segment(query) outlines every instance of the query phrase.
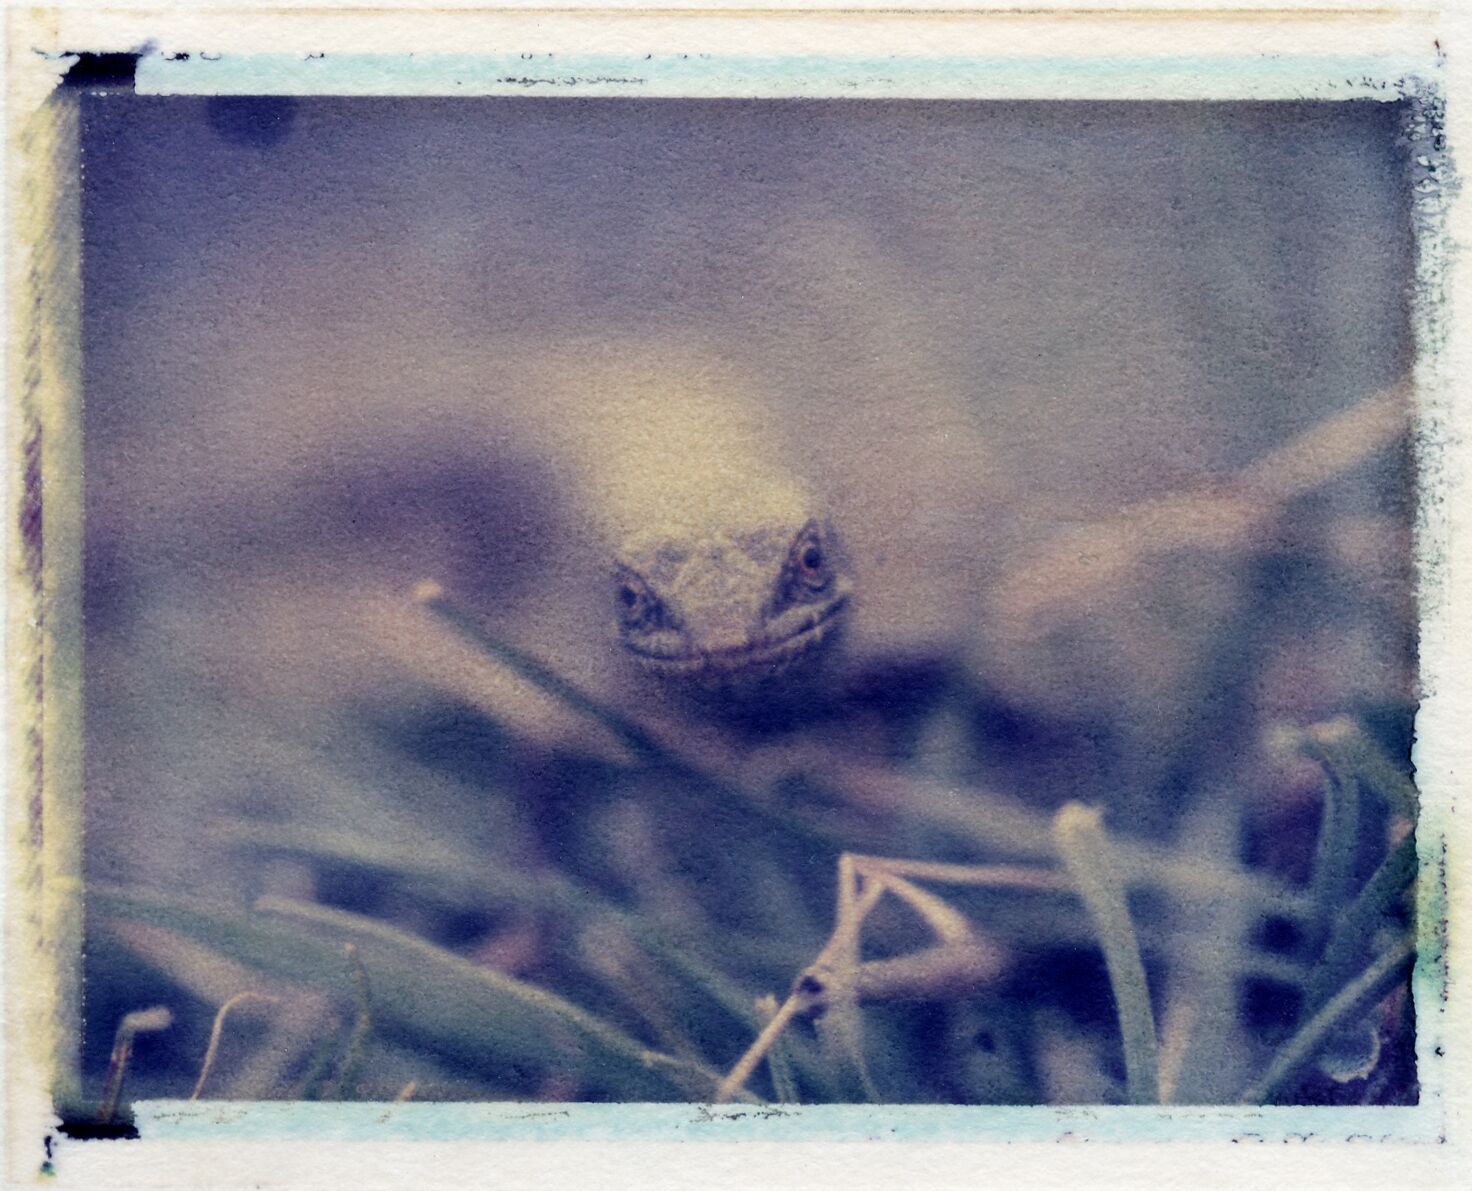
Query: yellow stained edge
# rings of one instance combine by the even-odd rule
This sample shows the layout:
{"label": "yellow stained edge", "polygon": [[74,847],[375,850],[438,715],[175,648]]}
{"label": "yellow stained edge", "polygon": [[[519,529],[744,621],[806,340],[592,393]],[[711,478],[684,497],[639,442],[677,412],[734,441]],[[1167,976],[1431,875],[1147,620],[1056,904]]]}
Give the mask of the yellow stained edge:
{"label": "yellow stained edge", "polygon": [[[44,19],[34,14],[10,14],[6,96],[8,241],[6,261],[9,308],[5,434],[7,469],[6,563],[7,755],[5,950],[6,976],[4,1131],[7,1183],[34,1178],[45,1156],[42,1139],[54,1124],[53,1105],[76,1106],[79,1096],[77,1050],[80,1019],[81,897],[81,673],[80,586],[82,493],[80,428],[78,111],[75,97],[55,92],[56,68],[12,51]],[[21,532],[22,517],[35,526],[34,498],[44,491],[44,535]]]}

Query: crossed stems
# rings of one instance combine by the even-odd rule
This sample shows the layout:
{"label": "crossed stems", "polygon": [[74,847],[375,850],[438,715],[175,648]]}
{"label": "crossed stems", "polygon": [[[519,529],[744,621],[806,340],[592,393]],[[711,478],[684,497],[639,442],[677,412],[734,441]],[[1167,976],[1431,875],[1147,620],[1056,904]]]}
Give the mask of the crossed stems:
{"label": "crossed stems", "polygon": [[[882,1000],[983,984],[1000,974],[1004,961],[998,949],[978,936],[964,917],[941,897],[914,884],[910,878],[977,887],[1001,887],[1048,892],[1072,892],[1076,886],[1064,873],[1039,867],[1016,865],[969,865],[923,862],[846,853],[839,859],[836,926],[834,932],[813,963],[799,977],[789,995],[718,1088],[713,1103],[722,1104],[741,1092],[757,1067],[796,1015],[818,1015],[837,999]],[[936,937],[935,945],[897,960],[860,964],[860,935],[864,922],[887,892],[913,909]]]}

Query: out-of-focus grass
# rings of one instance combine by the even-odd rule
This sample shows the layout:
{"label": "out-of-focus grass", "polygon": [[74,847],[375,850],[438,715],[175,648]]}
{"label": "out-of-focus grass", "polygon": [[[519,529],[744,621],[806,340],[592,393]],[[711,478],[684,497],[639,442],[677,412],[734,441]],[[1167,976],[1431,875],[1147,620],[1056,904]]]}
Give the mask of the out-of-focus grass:
{"label": "out-of-focus grass", "polygon": [[[1415,1099],[1414,1026],[1404,975],[1413,953],[1417,796],[1404,762],[1410,705],[1365,705],[1343,674],[1326,702],[1357,714],[1320,723],[1262,712],[1268,693],[1297,690],[1292,637],[1334,604],[1333,583],[1269,585],[1214,622],[1218,638],[1192,670],[1176,632],[1202,577],[1161,562],[1157,521],[1170,522],[1169,549],[1210,566],[1245,553],[1249,578],[1294,573],[1299,544],[1254,545],[1276,523],[1267,504],[1212,492],[1132,523],[1100,575],[1069,572],[1072,584],[1015,586],[1012,600],[1086,621],[1113,660],[1145,676],[1104,702],[1115,717],[1035,732],[964,667],[880,672],[852,685],[819,723],[717,749],[595,696],[500,635],[432,585],[416,595],[428,631],[452,638],[590,731],[573,745],[522,734],[514,707],[422,685],[350,701],[332,716],[296,723],[291,707],[251,705],[233,752],[276,797],[223,799],[197,830],[201,847],[232,858],[218,898],[194,882],[88,886],[88,1074],[108,1115],[120,1111],[126,1065],[133,1095],[187,1095],[208,1066],[206,1094],[219,1096],[701,1100],[747,1095],[790,1102],[1400,1102]],[[1035,778],[1118,749],[1089,807]],[[1347,469],[1395,432],[1398,405],[1376,398],[1374,432],[1344,446],[1344,419],[1328,428]],[[187,695],[141,701],[182,739],[209,731]],[[135,1010],[167,1006],[173,1024],[137,1037]],[[1033,650],[1023,633],[1011,660],[1068,654]],[[252,1012],[220,1014],[247,993]],[[1300,496],[1286,463],[1274,475]]]}
{"label": "out-of-focus grass", "polygon": [[687,1086],[696,1099],[701,1081],[713,1089],[720,1073],[652,1050],[622,1031],[553,994],[468,961],[385,924],[341,911],[295,903],[279,898],[263,899],[253,915],[232,914],[160,895],[100,888],[90,891],[92,910],[109,918],[160,926],[200,941],[267,975],[302,982],[343,983],[342,940],[353,942],[364,972],[373,971],[372,1017],[386,1034],[458,1060],[486,1066],[571,1062],[584,1072],[593,1091],[613,1090],[629,1099],[663,1099]]}
{"label": "out-of-focus grass", "polygon": [[[411,1080],[430,1094],[712,1100],[726,1071],[765,1025],[770,1041],[726,1093],[805,1101],[855,1097],[879,1100],[1055,1099],[1072,1087],[1104,1088],[1105,1099],[1157,1100],[1155,1012],[1170,974],[1211,972],[1238,985],[1267,978],[1298,1001],[1288,1033],[1245,1020],[1227,1034],[1257,1072],[1231,1098],[1293,1098],[1337,1033],[1366,1017],[1402,979],[1411,947],[1405,897],[1416,871],[1408,783],[1362,730],[1347,722],[1280,736],[1276,745],[1317,759],[1325,780],[1312,875],[1303,889],[1220,857],[1106,833],[1095,812],[1070,807],[1051,818],[979,788],[954,789],[898,764],[880,767],[829,756],[815,773],[801,752],[764,787],[671,750],[580,693],[569,704],[625,731],[639,755],[624,771],[588,782],[589,804],[556,820],[557,844],[573,861],[508,869],[443,832],[399,840],[365,836],[342,826],[226,819],[209,826],[213,840],[314,873],[366,880],[389,909],[373,913],[267,894],[248,911],[152,890],[92,885],[88,910],[114,985],[150,984],[118,966],[129,952],[158,966],[158,931],[187,940],[234,972],[256,973],[264,989],[315,988],[335,1005],[278,1065],[280,1095],[393,1095]],[[872,844],[899,817],[941,848],[1011,864],[897,864],[890,885],[932,931],[973,932],[1000,959],[969,968],[916,968],[898,998],[860,977],[925,952],[914,921],[879,911],[875,887],[856,918],[819,957],[817,887],[839,879],[838,924],[857,905],[842,879],[854,843]],[[616,811],[655,815],[670,797],[721,828],[719,873],[699,867],[711,856],[698,839],[620,857]],[[1201,936],[1174,930],[1172,906],[1228,900],[1246,908],[1242,919],[1298,937],[1297,955],[1252,936]],[[818,958],[831,982],[821,1000],[777,1011],[770,997]],[[774,794],[797,774],[845,807],[846,820]],[[217,1007],[164,982],[179,1016],[211,1020]],[[506,973],[498,936],[530,939],[522,977]],[[507,647],[497,656],[551,689],[563,682]],[[1390,849],[1367,842],[1365,824],[1390,819],[1405,833]],[[483,927],[479,945],[453,941],[453,920],[469,915]],[[1001,1055],[1006,1071],[976,1078],[973,1052]],[[1368,879],[1358,872],[1367,845],[1381,854]],[[767,909],[742,928],[743,899]],[[444,604],[459,631],[484,632]],[[214,1085],[227,1096],[235,1086],[227,1070]],[[661,839],[645,822],[634,844]],[[167,1077],[154,1074],[150,1093],[167,1092]],[[1038,986],[1056,983],[1038,1005]]]}
{"label": "out-of-focus grass", "polygon": [[1059,853],[1096,927],[1109,971],[1121,1033],[1126,1071],[1127,1097],[1131,1103],[1159,1103],[1158,1055],[1158,1042],[1145,971],[1126,900],[1125,888],[1110,854],[1110,845],[1097,812],[1071,803],[1055,817],[1055,832]]}

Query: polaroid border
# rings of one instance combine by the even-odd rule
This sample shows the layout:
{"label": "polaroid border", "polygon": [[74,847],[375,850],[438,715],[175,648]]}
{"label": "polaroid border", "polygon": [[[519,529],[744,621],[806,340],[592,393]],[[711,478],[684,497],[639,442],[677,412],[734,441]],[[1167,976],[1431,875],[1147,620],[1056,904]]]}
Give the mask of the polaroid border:
{"label": "polaroid border", "polygon": [[[1340,13],[1353,32],[1315,41],[1326,18],[1289,25],[1284,52],[1246,52],[1244,34],[1272,23],[1231,11],[1210,16],[1137,14],[1140,29],[1174,28],[1156,52],[1120,56],[1091,49],[1086,19],[1040,56],[1014,28],[990,40],[1016,13],[784,13],[763,36],[752,32],[761,19],[715,11],[643,20],[649,13],[477,14],[476,29],[529,51],[449,55],[383,49],[382,35],[327,12],[274,34],[227,20],[104,14],[92,41],[77,41],[71,10],[11,21],[8,107],[11,159],[7,191],[9,334],[7,593],[6,1100],[10,1174],[49,1168],[56,1116],[79,1103],[76,1034],[81,1008],[81,573],[80,212],[76,64],[104,68],[89,85],[128,85],[147,95],[453,95],[1206,99],[1406,99],[1427,143],[1445,135],[1446,69],[1434,22],[1424,14]],[[1456,349],[1447,312],[1453,251],[1450,158],[1441,153],[1417,194],[1417,459],[1424,491],[1417,522],[1426,696],[1418,721],[1416,760],[1423,796],[1417,900],[1419,958],[1413,976],[1422,1103],[1403,1108],[1024,1108],[873,1106],[710,1107],[679,1105],[336,1104],[139,1102],[138,1132],[149,1141],[495,1140],[828,1141],[1307,1141],[1446,1142],[1454,1100],[1447,1057],[1453,889],[1449,872],[1454,820],[1458,670],[1445,667],[1460,613],[1448,564],[1463,474],[1454,460]],[[917,51],[883,54],[873,21],[943,28]],[[1217,53],[1186,52],[1205,27],[1232,33]],[[807,52],[788,52],[779,44],[801,16]],[[415,42],[441,35],[461,15],[440,12]],[[733,26],[748,32],[733,48],[716,48]]]}

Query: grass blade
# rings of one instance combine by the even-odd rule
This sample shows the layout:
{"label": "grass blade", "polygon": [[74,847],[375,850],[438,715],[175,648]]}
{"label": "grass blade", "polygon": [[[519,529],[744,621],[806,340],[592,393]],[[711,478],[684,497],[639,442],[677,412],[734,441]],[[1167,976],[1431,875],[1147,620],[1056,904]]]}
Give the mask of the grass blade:
{"label": "grass blade", "polygon": [[1115,1000],[1125,1059],[1129,1101],[1135,1104],[1160,1103],[1156,1030],[1142,958],[1126,902],[1125,888],[1111,854],[1109,840],[1102,828],[1100,811],[1070,802],[1055,815],[1054,832],[1059,852],[1089,911],[1101,943]]}
{"label": "grass blade", "polygon": [[1379,1002],[1402,977],[1404,968],[1415,956],[1414,942],[1407,939],[1386,951],[1354,981],[1344,987],[1285,1044],[1265,1074],[1241,1096],[1243,1104],[1267,1104],[1312,1059],[1340,1025]]}
{"label": "grass blade", "polygon": [[270,853],[350,864],[378,872],[417,888],[425,884],[459,903],[510,905],[541,913],[562,915],[582,926],[614,921],[656,959],[737,1021],[756,1030],[762,1023],[746,991],[702,957],[699,942],[620,906],[604,896],[562,875],[545,872],[529,873],[490,866],[454,852],[432,853],[363,837],[355,833],[301,824],[287,826],[233,820],[214,827],[213,838]]}
{"label": "grass blade", "polygon": [[106,916],[161,925],[198,939],[253,968],[302,983],[331,988],[341,983],[342,943],[352,940],[375,975],[375,1016],[381,1035],[431,1050],[459,1063],[495,1073],[514,1066],[572,1064],[591,1091],[623,1099],[665,1100],[682,1098],[673,1072],[701,1075],[712,1090],[721,1078],[717,1071],[655,1053],[627,1034],[556,995],[479,966],[413,936],[356,915],[276,898],[262,904],[271,914],[247,914],[149,890],[94,887],[88,892],[92,909]]}
{"label": "grass blade", "polygon": [[1306,992],[1305,1004],[1309,1013],[1316,1012],[1329,999],[1330,991],[1342,983],[1358,949],[1383,926],[1416,877],[1418,864],[1415,833],[1408,833],[1392,850],[1346,910],[1336,915],[1334,925],[1320,961],[1315,967]]}
{"label": "grass blade", "polygon": [[646,759],[661,756],[664,750],[641,726],[589,695],[538,659],[494,635],[458,605],[434,581],[426,580],[414,590],[414,599],[462,637],[576,712],[600,723],[636,754]]}

